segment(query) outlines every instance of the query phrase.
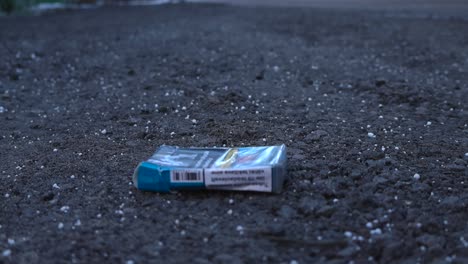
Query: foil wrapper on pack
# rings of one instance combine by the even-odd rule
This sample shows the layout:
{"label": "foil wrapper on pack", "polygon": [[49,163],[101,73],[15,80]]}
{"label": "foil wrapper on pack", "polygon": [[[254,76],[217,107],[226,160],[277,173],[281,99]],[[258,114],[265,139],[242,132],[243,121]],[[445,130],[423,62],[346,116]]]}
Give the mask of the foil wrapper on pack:
{"label": "foil wrapper on pack", "polygon": [[243,147],[235,148],[182,148],[170,146],[162,146],[146,161],[140,163],[136,169],[133,176],[134,185],[141,190],[160,192],[168,192],[172,190],[192,190],[201,189],[270,192],[279,193],[287,176],[286,165],[286,145],[278,146]]}

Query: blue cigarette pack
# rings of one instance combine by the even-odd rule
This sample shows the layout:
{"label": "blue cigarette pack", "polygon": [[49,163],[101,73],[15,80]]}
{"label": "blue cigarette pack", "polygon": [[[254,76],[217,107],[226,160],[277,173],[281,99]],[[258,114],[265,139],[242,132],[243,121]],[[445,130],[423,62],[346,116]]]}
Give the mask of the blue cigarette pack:
{"label": "blue cigarette pack", "polygon": [[287,176],[286,161],[286,145],[278,146],[245,147],[235,148],[182,148],[170,146],[162,146],[146,161],[140,163],[136,169],[133,176],[134,185],[140,190],[160,192],[168,192],[172,190],[189,190],[202,189],[271,192],[277,193],[281,192],[283,184]]}

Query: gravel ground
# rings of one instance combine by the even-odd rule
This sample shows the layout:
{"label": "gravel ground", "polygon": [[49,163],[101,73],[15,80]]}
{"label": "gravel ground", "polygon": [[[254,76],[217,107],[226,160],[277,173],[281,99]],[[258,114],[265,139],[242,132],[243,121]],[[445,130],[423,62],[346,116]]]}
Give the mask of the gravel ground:
{"label": "gravel ground", "polygon": [[[0,17],[0,257],[0,263],[146,263],[150,262],[173,263],[284,263],[443,262],[468,263],[468,21],[462,18],[398,11],[370,11],[302,8],[234,7],[219,5],[166,5],[157,7],[111,8],[57,13],[36,17]],[[231,192],[179,192],[160,194],[138,191],[131,185],[131,175],[138,162],[148,158],[159,145],[200,146],[274,145],[282,143],[288,146],[289,177],[284,192],[278,195]]]}

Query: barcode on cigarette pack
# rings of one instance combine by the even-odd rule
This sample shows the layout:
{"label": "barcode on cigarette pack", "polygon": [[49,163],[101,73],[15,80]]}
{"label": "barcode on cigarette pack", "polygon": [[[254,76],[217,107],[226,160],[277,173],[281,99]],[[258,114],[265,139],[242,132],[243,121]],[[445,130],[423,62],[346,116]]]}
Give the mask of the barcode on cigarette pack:
{"label": "barcode on cigarette pack", "polygon": [[202,170],[175,170],[171,171],[171,182],[203,182],[202,175]]}

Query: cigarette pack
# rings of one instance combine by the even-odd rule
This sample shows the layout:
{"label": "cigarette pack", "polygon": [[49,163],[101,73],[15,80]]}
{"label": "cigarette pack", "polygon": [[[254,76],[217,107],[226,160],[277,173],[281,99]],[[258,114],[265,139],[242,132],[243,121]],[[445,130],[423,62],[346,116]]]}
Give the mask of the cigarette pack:
{"label": "cigarette pack", "polygon": [[278,146],[243,147],[235,148],[182,148],[171,146],[162,146],[146,161],[140,163],[134,172],[133,179],[135,186],[140,190],[160,192],[168,192],[172,190],[190,190],[201,189],[269,192],[280,193],[287,175],[286,168],[286,145]]}

